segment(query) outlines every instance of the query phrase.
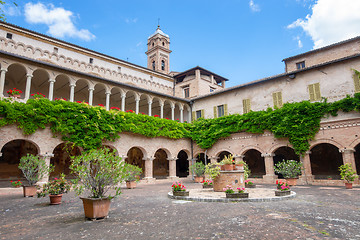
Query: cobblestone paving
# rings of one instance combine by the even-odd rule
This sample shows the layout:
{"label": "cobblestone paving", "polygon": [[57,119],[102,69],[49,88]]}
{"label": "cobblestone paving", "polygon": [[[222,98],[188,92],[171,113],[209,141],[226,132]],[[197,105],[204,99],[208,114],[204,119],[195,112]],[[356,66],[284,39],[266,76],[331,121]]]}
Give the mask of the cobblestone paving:
{"label": "cobblestone paving", "polygon": [[[301,186],[291,188],[298,194],[295,199],[278,202],[217,203],[191,202],[168,199],[167,194],[170,190],[171,181],[160,181],[156,184],[141,184],[135,189],[124,189],[123,194],[112,202],[109,218],[97,221],[88,221],[84,219],[82,204],[79,198],[72,193],[64,195],[62,204],[58,206],[50,206],[47,198],[24,198],[20,189],[0,189],[0,239],[147,239],[284,239],[360,239],[360,187],[348,190],[341,187]],[[201,185],[184,180],[185,185],[193,189],[202,187]],[[276,185],[263,185],[263,187],[271,189]]]}

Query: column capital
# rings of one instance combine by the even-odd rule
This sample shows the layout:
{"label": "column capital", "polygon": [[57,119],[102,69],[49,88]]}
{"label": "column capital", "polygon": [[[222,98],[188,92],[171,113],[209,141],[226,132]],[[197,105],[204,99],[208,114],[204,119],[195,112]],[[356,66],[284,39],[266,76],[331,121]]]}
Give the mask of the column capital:
{"label": "column capital", "polygon": [[149,105],[153,103],[152,101],[148,101],[148,103]]}
{"label": "column capital", "polygon": [[[29,77],[32,78],[34,76],[32,74],[28,74],[26,75],[29,79]],[[7,71],[7,70],[6,69],[6,71]]]}
{"label": "column capital", "polygon": [[147,157],[149,158],[143,158],[144,161],[152,161],[156,158],[152,157]]}
{"label": "column capital", "polygon": [[309,151],[306,151],[305,154],[307,155],[309,155],[313,152]]}
{"label": "column capital", "polygon": [[273,153],[264,153],[260,155],[262,156],[260,157],[273,157],[276,155]]}
{"label": "column capital", "polygon": [[46,152],[44,153],[40,153],[39,156],[42,157],[54,157],[54,154]]}
{"label": "column capital", "polygon": [[1,70],[1,72],[5,72],[6,73],[8,71],[7,68],[1,68],[0,72]]}
{"label": "column capital", "polygon": [[339,149],[339,152],[342,153],[354,153],[355,151],[355,149],[351,148],[342,148],[344,149]]}
{"label": "column capital", "polygon": [[69,86],[72,87],[76,87],[76,84],[74,83],[70,83]]}
{"label": "column capital", "polygon": [[89,87],[88,90],[90,91],[94,91],[94,87]]}
{"label": "column capital", "polygon": [[181,112],[182,111],[184,110],[184,107],[181,103],[179,108]]}
{"label": "column capital", "polygon": [[178,159],[174,157],[172,158],[167,158],[168,161],[176,161]]}
{"label": "column capital", "polygon": [[111,92],[110,91],[106,91],[105,94],[107,95],[111,95]]}
{"label": "column capital", "polygon": [[55,79],[49,79],[48,82],[53,83],[57,82],[56,81]]}

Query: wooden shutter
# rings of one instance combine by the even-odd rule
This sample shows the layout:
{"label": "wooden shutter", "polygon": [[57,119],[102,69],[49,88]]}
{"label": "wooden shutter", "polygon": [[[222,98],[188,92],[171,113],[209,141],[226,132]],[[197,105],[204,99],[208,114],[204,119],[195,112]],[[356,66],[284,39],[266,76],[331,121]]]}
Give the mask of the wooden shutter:
{"label": "wooden shutter", "polygon": [[196,112],[194,110],[192,113],[192,121],[195,121],[196,119]]}
{"label": "wooden shutter", "polygon": [[250,103],[250,99],[243,99],[243,114],[250,112],[250,107],[251,109]]}
{"label": "wooden shutter", "polygon": [[314,84],[315,99],[317,101],[321,99],[320,86],[320,85],[321,84],[318,83]]}
{"label": "wooden shutter", "polygon": [[308,88],[310,101],[315,101],[315,94],[314,85],[312,84],[307,86],[309,87]]}
{"label": "wooden shutter", "polygon": [[217,106],[215,106],[213,107],[214,113],[214,118],[217,118]]}
{"label": "wooden shutter", "polygon": [[201,117],[204,118],[205,118],[204,113],[204,109],[202,109],[201,112]]}
{"label": "wooden shutter", "polygon": [[278,107],[282,107],[282,92],[276,92],[272,94],[273,96],[273,102],[275,108],[275,106]]}
{"label": "wooden shutter", "polygon": [[277,106],[282,107],[283,103],[282,98],[282,92],[278,92],[278,103],[279,105]]}
{"label": "wooden shutter", "polygon": [[354,74],[353,77],[355,89],[355,93],[356,93],[360,92],[360,80],[357,74]]}
{"label": "wooden shutter", "polygon": [[226,104],[224,104],[224,115],[227,116],[228,114],[228,105]]}

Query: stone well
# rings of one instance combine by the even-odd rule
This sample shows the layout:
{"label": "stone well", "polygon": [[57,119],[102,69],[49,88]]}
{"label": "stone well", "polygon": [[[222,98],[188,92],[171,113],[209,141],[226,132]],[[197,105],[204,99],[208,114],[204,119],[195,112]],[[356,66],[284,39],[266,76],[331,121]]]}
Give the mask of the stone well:
{"label": "stone well", "polygon": [[236,192],[236,188],[240,187],[244,188],[245,187],[244,174],[244,170],[235,170],[233,171],[220,171],[220,175],[215,178],[213,182],[213,187],[214,191],[218,192],[223,191],[223,187],[224,188],[228,185],[232,186],[232,187]]}

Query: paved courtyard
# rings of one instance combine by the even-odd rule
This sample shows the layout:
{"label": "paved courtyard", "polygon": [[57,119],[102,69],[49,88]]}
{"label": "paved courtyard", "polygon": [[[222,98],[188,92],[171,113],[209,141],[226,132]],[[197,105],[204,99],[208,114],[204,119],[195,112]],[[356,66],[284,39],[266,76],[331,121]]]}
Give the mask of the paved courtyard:
{"label": "paved courtyard", "polygon": [[[300,186],[291,189],[297,193],[296,199],[277,202],[253,202],[235,203],[191,202],[172,200],[167,197],[172,182],[162,180],[155,184],[140,184],[137,189],[124,189],[123,194],[112,202],[109,218],[97,221],[85,221],[81,200],[72,193],[64,195],[62,204],[58,206],[50,206],[48,197],[44,198],[24,198],[20,189],[0,189],[0,239],[147,239],[294,239],[360,239],[360,187],[350,190],[346,190],[342,187]],[[192,183],[188,180],[184,180],[185,185],[192,189],[200,188],[200,184]],[[274,188],[275,185],[261,185],[265,188]]]}

